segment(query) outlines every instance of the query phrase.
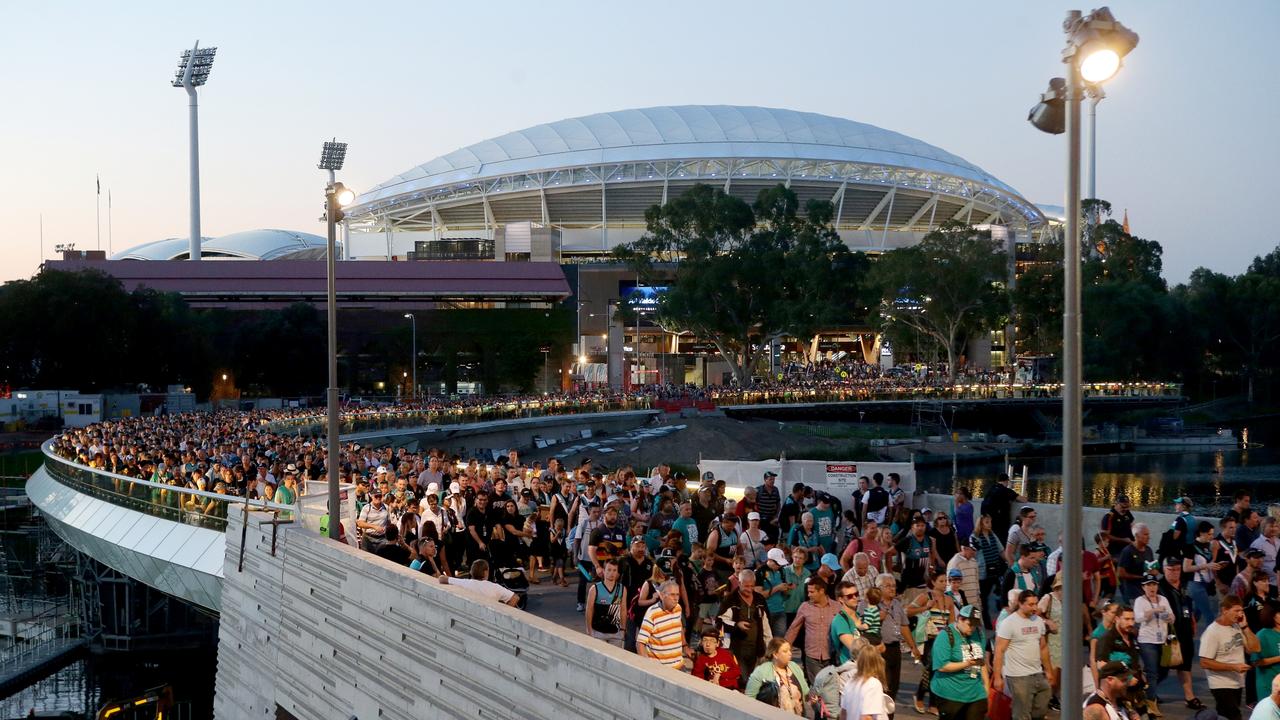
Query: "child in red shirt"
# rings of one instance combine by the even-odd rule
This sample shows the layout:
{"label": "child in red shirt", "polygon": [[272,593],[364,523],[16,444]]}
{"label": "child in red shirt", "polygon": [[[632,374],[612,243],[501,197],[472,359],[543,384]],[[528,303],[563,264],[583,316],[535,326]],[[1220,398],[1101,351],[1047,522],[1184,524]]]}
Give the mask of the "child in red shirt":
{"label": "child in red shirt", "polygon": [[700,649],[696,656],[692,672],[692,676],[716,683],[723,687],[733,690],[739,690],[740,670],[736,659],[730,650],[721,646],[719,631],[713,627],[702,632]]}

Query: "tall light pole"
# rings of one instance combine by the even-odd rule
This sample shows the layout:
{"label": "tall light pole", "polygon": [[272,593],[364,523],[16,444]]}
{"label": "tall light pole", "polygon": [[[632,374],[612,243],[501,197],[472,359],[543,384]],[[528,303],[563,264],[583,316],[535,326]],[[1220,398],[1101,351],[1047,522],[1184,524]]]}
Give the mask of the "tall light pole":
{"label": "tall light pole", "polygon": [[[1097,105],[1107,96],[1101,84],[1091,83],[1085,86],[1085,93],[1090,100],[1089,113],[1089,134],[1087,198],[1093,200],[1098,200],[1096,187],[1097,171]],[[1091,230],[1097,227],[1100,216],[1098,209],[1095,204],[1090,215],[1089,222]]]}
{"label": "tall light pole", "polygon": [[328,171],[329,181],[325,189],[327,236],[327,337],[328,371],[326,444],[327,449],[326,468],[328,479],[328,511],[329,515],[328,534],[331,539],[339,540],[340,508],[339,477],[338,468],[340,463],[338,382],[337,375],[336,288],[336,223],[343,219],[342,208],[354,200],[354,193],[335,179],[335,171],[341,169],[344,163],[347,143],[324,142],[319,168]]}
{"label": "tall light pole", "polygon": [[416,323],[416,317],[411,313],[405,313],[404,318],[409,319],[411,323],[412,352],[411,356],[412,364],[412,397],[416,400],[418,391],[417,376]]}
{"label": "tall light pole", "polygon": [[206,84],[217,51],[216,47],[200,49],[197,41],[192,50],[182,52],[172,86],[185,88],[189,98],[189,145],[190,215],[189,227],[190,237],[189,259],[195,261],[201,260],[201,242],[199,166],[198,117],[198,101],[196,88]]}
{"label": "tall light pole", "polygon": [[[1084,93],[1083,83],[1100,84],[1112,78],[1119,69],[1123,58],[1137,45],[1138,36],[1118,22],[1105,6],[1084,17],[1080,11],[1069,11],[1063,26],[1068,41],[1061,57],[1067,66],[1067,77],[1050,80],[1050,89],[1027,118],[1039,129],[1051,134],[1067,134],[1066,235],[1064,241],[1063,394],[1063,576],[1080,579],[1083,570],[1082,515],[1083,490],[1082,475],[1081,333],[1080,318],[1081,207],[1080,190],[1081,130],[1081,100]],[[1063,649],[1060,687],[1081,688],[1083,664],[1081,614],[1076,611],[1083,603],[1081,584],[1077,580],[1064,583],[1063,607],[1073,609],[1062,616]],[[1081,720],[1083,707],[1077,702],[1063,703],[1061,720]]]}

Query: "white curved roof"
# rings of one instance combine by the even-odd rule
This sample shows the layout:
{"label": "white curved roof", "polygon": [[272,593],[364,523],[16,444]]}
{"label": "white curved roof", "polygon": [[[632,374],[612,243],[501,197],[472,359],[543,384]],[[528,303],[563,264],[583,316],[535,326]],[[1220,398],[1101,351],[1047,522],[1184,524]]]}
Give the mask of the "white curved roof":
{"label": "white curved roof", "polygon": [[482,178],[552,170],[580,165],[726,157],[813,160],[862,163],[910,168],[946,174],[988,185],[1018,197],[1017,191],[968,161],[922,141],[872,125],[814,113],[762,107],[697,105],[635,109],[590,115],[543,124],[470,145],[417,166],[368,191],[357,200],[357,206],[405,194]]}
{"label": "white curved roof", "polygon": [[[233,233],[216,238],[204,238],[201,249],[202,257],[213,259],[240,259],[263,260],[281,259],[299,253],[315,254],[315,250],[319,248],[322,257],[327,244],[327,239],[314,234],[276,229],[259,229]],[[112,255],[112,260],[180,260],[189,258],[189,242],[187,238],[171,238],[142,244]]]}

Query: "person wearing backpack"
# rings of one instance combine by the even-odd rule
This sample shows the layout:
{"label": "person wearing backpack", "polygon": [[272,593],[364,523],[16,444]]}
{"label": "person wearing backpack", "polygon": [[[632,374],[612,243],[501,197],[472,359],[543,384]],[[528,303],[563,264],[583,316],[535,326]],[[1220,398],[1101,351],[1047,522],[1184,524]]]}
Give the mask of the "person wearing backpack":
{"label": "person wearing backpack", "polygon": [[932,644],[930,690],[939,713],[939,720],[982,720],[986,715],[990,681],[984,653],[984,638],[981,629],[981,611],[975,605],[966,605],[959,610],[955,621],[934,639]]}

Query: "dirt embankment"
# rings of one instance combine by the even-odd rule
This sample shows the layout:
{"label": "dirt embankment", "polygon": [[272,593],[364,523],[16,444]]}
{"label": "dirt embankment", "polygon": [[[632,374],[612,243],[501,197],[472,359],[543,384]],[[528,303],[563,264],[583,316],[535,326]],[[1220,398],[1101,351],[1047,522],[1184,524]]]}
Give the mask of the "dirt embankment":
{"label": "dirt embankment", "polygon": [[[785,452],[790,458],[799,452],[809,456],[814,453],[847,454],[856,444],[860,449],[866,443],[843,438],[827,438],[789,430],[786,423],[770,420],[738,420],[715,415],[689,418],[666,417],[667,426],[686,426],[663,437],[632,440],[612,445],[613,453],[603,453],[597,448],[585,448],[562,459],[571,468],[584,457],[591,457],[596,463],[611,467],[627,464],[646,468],[660,462],[688,466],[695,466],[701,458],[723,460],[757,460],[776,457]],[[564,450],[552,447],[528,457],[544,460]],[[595,441],[606,439],[596,436]]]}

